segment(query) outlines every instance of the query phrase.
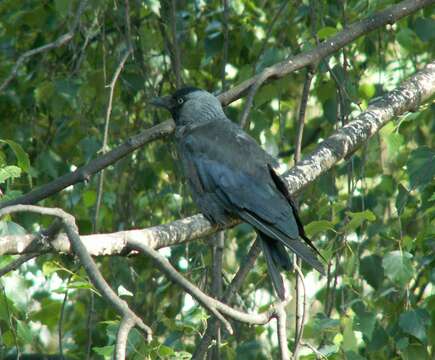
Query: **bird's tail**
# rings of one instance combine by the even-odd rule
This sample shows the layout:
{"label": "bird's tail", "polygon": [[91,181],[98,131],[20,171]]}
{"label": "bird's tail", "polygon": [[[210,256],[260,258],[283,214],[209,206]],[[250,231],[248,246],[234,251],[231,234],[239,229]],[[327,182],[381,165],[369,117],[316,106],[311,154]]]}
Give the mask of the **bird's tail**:
{"label": "bird's tail", "polygon": [[273,286],[276,292],[280,299],[285,300],[285,291],[283,281],[280,270],[290,271],[293,266],[292,262],[288,253],[284,246],[279,242],[262,233],[258,233],[263,252],[265,257],[269,275],[272,281]]}

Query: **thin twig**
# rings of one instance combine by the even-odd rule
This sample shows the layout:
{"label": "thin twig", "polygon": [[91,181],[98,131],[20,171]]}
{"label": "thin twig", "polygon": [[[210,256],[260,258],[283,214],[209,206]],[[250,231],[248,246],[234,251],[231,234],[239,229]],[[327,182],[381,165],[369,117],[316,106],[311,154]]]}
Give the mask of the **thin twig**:
{"label": "thin twig", "polygon": [[[431,4],[434,0],[405,0],[399,3],[348,26],[348,28],[338,33],[333,37],[323,42],[313,49],[299,54],[284,61],[276,64],[269,68],[270,74],[269,78],[280,78],[306,66],[316,63],[365,34],[387,24],[391,24]],[[75,183],[89,180],[90,176],[120,159],[147,143],[171,134],[175,129],[173,121],[166,121],[133,137],[117,148],[71,173],[64,175],[50,183],[12,200],[0,202],[0,208],[21,203],[25,204],[35,203]],[[261,74],[259,74],[217,96],[222,104],[226,105],[244,96],[249,89],[257,81]]]}
{"label": "thin twig", "polygon": [[95,38],[96,35],[100,32],[101,26],[98,26],[98,10],[97,13],[89,29],[86,31],[85,40],[79,51],[78,50],[79,55],[74,54],[74,56],[72,60],[73,64],[75,62],[74,68],[72,71],[73,75],[78,73],[81,65],[85,57],[86,49],[89,44],[91,39]]}
{"label": "thin twig", "polygon": [[334,53],[359,37],[367,33],[387,24],[392,24],[400,19],[413,13],[422,8],[433,4],[433,0],[405,0],[376,13],[371,15],[350,25],[345,29],[339,32],[335,35],[327,39],[316,47],[310,50],[301,53],[295,56],[290,56],[285,60],[263,70],[262,72],[251,78],[246,80],[224,93],[219,95],[219,99],[224,106],[245,95],[258,81],[267,72],[266,80],[271,79],[278,79],[283,77],[296,70],[311,64],[315,64],[324,58]]}
{"label": "thin twig", "polygon": [[0,93],[4,90],[17,75],[19,68],[31,57],[38,54],[49,51],[53,49],[58,48],[66,44],[72,40],[79,25],[79,21],[82,14],[86,6],[87,0],[83,0],[80,4],[77,11],[71,30],[57,38],[55,41],[50,43],[31,50],[27,51],[20,56],[13,67],[7,78],[1,83],[0,88]]}
{"label": "thin twig", "polygon": [[129,245],[133,248],[142,252],[153,259],[162,272],[166,274],[170,279],[181,287],[222,322],[228,332],[232,335],[233,331],[231,325],[222,315],[225,315],[237,321],[249,324],[263,324],[268,323],[270,319],[275,313],[276,309],[272,307],[269,312],[258,314],[250,314],[234,309],[227,305],[205,294],[201,290],[186,279],[175,269],[163,255],[149,247],[145,245],[140,241],[133,239],[129,239]]}
{"label": "thin twig", "polygon": [[290,353],[288,347],[287,331],[286,316],[286,312],[285,307],[288,302],[279,302],[276,307],[277,311],[276,316],[277,324],[278,342],[281,356],[281,360],[290,360]]}
{"label": "thin twig", "polygon": [[[212,237],[212,274],[211,295],[221,301],[223,293],[222,270],[223,254],[225,234],[222,230]],[[220,323],[216,321],[215,326],[215,336],[216,342],[215,346],[212,350],[212,359],[220,359],[220,340],[221,334]]]}
{"label": "thin twig", "polygon": [[89,292],[89,303],[87,316],[86,327],[87,336],[86,347],[86,360],[89,360],[91,357],[92,344],[93,344],[92,332],[94,324],[93,320],[94,310],[94,298],[95,296],[93,291]]}
{"label": "thin twig", "polygon": [[[301,157],[301,149],[303,136],[303,132],[305,121],[305,117],[311,83],[314,72],[312,68],[308,68],[306,73],[298,115],[297,129],[294,158],[295,164],[299,162]],[[305,308],[304,306],[306,294],[301,282],[304,282],[300,276],[296,276],[295,287],[295,334],[294,356],[297,359],[299,343],[303,329]],[[301,265],[300,259],[294,256],[295,271],[297,271]],[[302,301],[302,295],[304,300]]]}
{"label": "thin twig", "polygon": [[115,359],[123,360],[126,359],[126,349],[127,345],[128,335],[131,330],[135,325],[135,320],[128,316],[124,316],[121,321],[117,334],[116,338],[115,355]]}
{"label": "thin twig", "polygon": [[[295,335],[295,341],[293,353],[293,357],[297,360],[301,339],[302,339],[305,320],[306,316],[307,306],[307,300],[305,282],[304,276],[299,266],[295,262],[294,266],[297,273],[297,278],[300,282],[301,288],[298,290],[303,293],[302,299],[302,303],[300,315],[300,320],[298,325],[296,322],[297,330],[297,335]],[[299,313],[299,308],[298,311]]]}
{"label": "thin twig", "polygon": [[[105,86],[109,88],[109,94],[108,105],[106,111],[104,130],[103,141],[101,152],[102,154],[106,154],[108,150],[109,127],[110,119],[112,111],[113,97],[116,84],[119,77],[129,56],[132,52],[132,46],[130,41],[131,31],[130,27],[129,8],[129,4],[128,0],[125,0],[125,15],[126,29],[127,33],[126,35],[127,39],[128,47],[126,51],[122,57],[115,71],[110,84],[107,86]],[[101,203],[103,191],[104,181],[104,169],[100,172],[97,188],[97,197],[96,201],[94,217],[93,222],[93,232],[98,232],[98,224],[99,214]]]}
{"label": "thin twig", "polygon": [[302,94],[299,110],[296,139],[295,144],[295,150],[294,157],[295,163],[299,162],[301,157],[301,150],[303,137],[303,133],[305,121],[305,116],[307,105],[309,92],[312,80],[314,73],[313,69],[308,68],[306,74]]}
{"label": "thin twig", "polygon": [[176,0],[170,0],[170,21],[172,37],[173,55],[172,59],[173,61],[173,69],[175,74],[176,84],[176,88],[180,88],[182,84],[181,67],[180,49],[178,40],[177,31],[177,25],[176,4]]}
{"label": "thin twig", "polygon": [[20,212],[28,212],[37,213],[43,215],[53,216],[61,220],[65,231],[71,243],[71,247],[85,269],[90,280],[106,301],[110,303],[122,317],[129,316],[135,320],[136,324],[143,332],[147,334],[147,339],[150,340],[152,335],[152,331],[150,327],[145,324],[128,306],[124,300],[120,299],[107,283],[101,274],[97,266],[80,239],[75,222],[75,218],[61,209],[57,208],[48,208],[31,205],[14,205],[0,210],[0,217],[9,214]]}
{"label": "thin twig", "polygon": [[262,42],[262,45],[252,66],[252,71],[254,75],[256,72],[257,65],[259,61],[265,50],[267,44],[269,40],[274,26],[276,22],[281,15],[287,7],[290,2],[287,0],[283,0],[278,9],[278,10],[273,17],[269,25],[265,36]]}
{"label": "thin twig", "polygon": [[37,252],[33,253],[26,253],[15,259],[2,268],[0,270],[0,277],[1,277],[11,271],[15,270],[23,264],[28,261],[32,259],[41,255],[41,252]]}
{"label": "thin twig", "polygon": [[[255,241],[251,247],[243,263],[241,264],[239,269],[230,284],[226,290],[223,298],[223,302],[230,304],[232,303],[234,295],[238,292],[250,270],[251,270],[261,250],[261,247],[259,241]],[[213,339],[215,319],[213,318],[208,320],[208,324],[207,329],[196,349],[192,357],[192,360],[202,360],[204,357]]]}
{"label": "thin twig", "polygon": [[72,272],[68,277],[66,285],[67,285],[66,288],[60,312],[60,315],[58,323],[58,340],[59,354],[62,360],[64,360],[63,347],[63,342],[62,344],[63,336],[63,324],[66,306],[69,291],[68,286],[74,274],[74,272]]}
{"label": "thin twig", "polygon": [[312,345],[308,343],[302,342],[301,341],[300,345],[308,348],[314,352],[316,354],[316,358],[325,359],[323,360],[328,360],[328,358],[322,353],[318,350]]}
{"label": "thin twig", "polygon": [[240,121],[239,122],[241,127],[248,130],[250,123],[249,116],[253,103],[254,98],[257,92],[262,85],[270,76],[271,70],[267,67],[260,75],[256,81],[250,89],[246,100],[244,108],[240,117]]}
{"label": "thin twig", "polygon": [[223,52],[221,73],[222,91],[226,91],[227,86],[226,81],[226,66],[228,62],[228,58],[229,38],[228,34],[229,30],[228,24],[229,20],[229,11],[228,0],[222,0],[223,6]]}

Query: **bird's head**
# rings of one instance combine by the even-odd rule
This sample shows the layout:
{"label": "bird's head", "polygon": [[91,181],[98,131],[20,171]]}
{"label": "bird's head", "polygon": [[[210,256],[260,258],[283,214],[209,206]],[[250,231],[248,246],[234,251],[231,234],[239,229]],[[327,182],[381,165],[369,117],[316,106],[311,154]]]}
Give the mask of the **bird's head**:
{"label": "bird's head", "polygon": [[155,106],[164,108],[170,112],[177,126],[183,126],[193,123],[204,122],[225,117],[222,107],[218,99],[212,94],[204,90],[193,87],[183,87],[171,95],[155,98],[150,101],[151,104]]}

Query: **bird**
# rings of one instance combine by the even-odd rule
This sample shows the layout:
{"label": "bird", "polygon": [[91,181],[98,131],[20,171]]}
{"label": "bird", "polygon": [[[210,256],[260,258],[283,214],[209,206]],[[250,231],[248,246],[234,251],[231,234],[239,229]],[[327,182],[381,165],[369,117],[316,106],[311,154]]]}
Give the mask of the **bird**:
{"label": "bird", "polygon": [[324,267],[319,259],[323,257],[306,234],[295,204],[285,184],[276,171],[279,162],[264,150],[255,140],[237,124],[227,117],[218,98],[205,90],[190,86],[186,86],[177,90],[171,95],[151,99],[151,105],[169,110],[175,123],[175,142],[180,162],[194,202],[201,212],[212,224],[224,225],[236,217],[249,224],[256,230],[266,262],[269,275],[276,293],[281,300],[285,300],[286,296],[281,271],[290,271],[293,267],[288,249],[323,275]]}

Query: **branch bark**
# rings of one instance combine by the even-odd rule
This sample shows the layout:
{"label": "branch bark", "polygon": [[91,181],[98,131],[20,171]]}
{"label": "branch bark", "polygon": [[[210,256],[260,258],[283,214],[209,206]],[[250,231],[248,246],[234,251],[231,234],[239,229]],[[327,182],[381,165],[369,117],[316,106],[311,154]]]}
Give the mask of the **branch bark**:
{"label": "branch bark", "polygon": [[75,222],[75,218],[61,209],[57,208],[47,208],[30,205],[15,205],[0,210],[0,218],[5,215],[20,212],[29,212],[56,217],[61,220],[65,231],[71,244],[71,247],[79,259],[81,264],[84,268],[91,282],[109,304],[115,308],[117,312],[121,315],[123,319],[130,319],[140,329],[146,334],[149,341],[151,340],[152,332],[151,328],[144,323],[129,307],[127,303],[121,299],[116,294],[107,283],[81,240]]}
{"label": "branch bark", "polygon": [[[425,7],[435,3],[435,0],[405,0],[401,2],[351,25],[311,50],[296,55],[265,69],[260,73],[218,96],[223,105],[227,105],[245,95],[253,85],[257,84],[258,87],[268,80],[281,78],[293,72],[306,66],[316,64],[322,59],[330,55],[365,34],[387,24],[391,24]],[[137,149],[150,142],[168,135],[174,131],[174,124],[172,120],[168,120],[128,139],[125,143],[105,155],[99,157],[71,173],[65,175],[24,195],[8,201],[0,202],[0,208],[16,204],[33,204],[58,192],[75,183],[89,180],[91,175],[96,173]],[[248,100],[244,111],[248,113],[252,105],[252,100]],[[257,90],[254,85],[252,99]]]}
{"label": "branch bark", "polygon": [[56,179],[51,182],[33,190],[26,194],[11,200],[0,202],[0,209],[9,206],[17,204],[33,204],[58,192],[73,184],[80,182],[89,181],[92,175],[107,167],[146,144],[158,139],[162,138],[172,133],[175,128],[175,124],[172,120],[168,120],[129,138],[121,145],[106,154],[99,157],[91,161],[87,164],[70,173],[64,175]]}
{"label": "branch bark", "polygon": [[[339,161],[352,155],[358,148],[364,144],[388,122],[394,118],[409,111],[413,111],[435,94],[435,60],[406,81],[399,87],[373,102],[365,111],[320,144],[313,153],[307,156],[292,168],[281,175],[289,190],[290,194],[295,194],[335,165]],[[193,216],[175,221],[171,223],[138,230],[123,231],[109,234],[99,234],[80,236],[83,242],[91,255],[110,255],[119,254],[126,251],[131,241],[138,241],[151,248],[156,249],[200,238],[214,233],[223,228],[210,224],[202,215],[198,214]],[[26,248],[34,239],[34,235],[25,235],[21,236],[4,236],[0,238],[0,255],[26,253]],[[70,246],[65,235],[60,235],[51,243],[55,251],[70,252]],[[240,222],[235,220],[226,227],[232,227]]]}
{"label": "branch bark", "polygon": [[355,22],[334,36],[328,39],[313,49],[288,58],[283,61],[265,69],[260,73],[236,86],[219,96],[221,103],[226,105],[238,99],[246,94],[252,86],[256,84],[258,80],[264,77],[267,71],[267,79],[279,79],[289,74],[294,71],[309,65],[316,64],[322,59],[330,55],[353,41],[359,37],[380,27],[388,24],[392,24],[424,7],[435,3],[435,0],[405,0],[384,10],[374,14],[360,21]]}

